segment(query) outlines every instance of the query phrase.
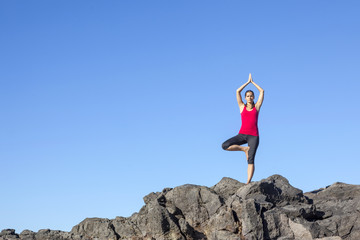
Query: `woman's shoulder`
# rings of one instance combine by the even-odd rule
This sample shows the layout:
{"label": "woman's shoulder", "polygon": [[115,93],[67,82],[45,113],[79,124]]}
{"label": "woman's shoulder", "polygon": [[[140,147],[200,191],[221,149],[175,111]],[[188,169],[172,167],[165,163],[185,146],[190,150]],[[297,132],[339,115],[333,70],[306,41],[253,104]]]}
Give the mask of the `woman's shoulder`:
{"label": "woman's shoulder", "polygon": [[246,105],[245,104],[241,104],[240,106],[239,104],[240,112],[241,113],[242,113],[244,109],[245,107],[246,109]]}
{"label": "woman's shoulder", "polygon": [[259,112],[261,108],[261,105],[257,105],[257,104],[253,107],[255,108],[257,112]]}

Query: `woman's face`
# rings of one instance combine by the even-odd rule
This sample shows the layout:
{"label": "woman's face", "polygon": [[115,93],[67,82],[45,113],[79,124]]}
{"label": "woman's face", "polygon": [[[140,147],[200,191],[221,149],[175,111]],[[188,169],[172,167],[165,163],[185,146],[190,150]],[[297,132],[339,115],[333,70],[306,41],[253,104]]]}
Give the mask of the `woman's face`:
{"label": "woman's face", "polygon": [[254,101],[254,96],[252,92],[247,92],[245,98],[248,103],[253,103]]}

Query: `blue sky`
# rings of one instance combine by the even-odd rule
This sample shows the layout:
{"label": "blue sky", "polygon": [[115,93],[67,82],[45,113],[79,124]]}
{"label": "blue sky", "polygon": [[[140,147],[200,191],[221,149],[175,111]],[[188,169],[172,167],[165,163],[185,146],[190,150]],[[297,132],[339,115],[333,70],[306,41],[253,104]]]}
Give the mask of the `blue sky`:
{"label": "blue sky", "polygon": [[[46,228],[68,231],[86,217],[114,218],[118,216],[128,216],[142,208],[144,196],[151,192],[188,183],[212,186],[226,176],[245,182],[247,164],[243,153],[222,151],[221,143],[239,132],[241,121],[235,94],[236,89],[244,83],[251,71],[255,82],[265,90],[264,102],[259,116],[260,142],[255,162],[256,169],[253,180],[257,181],[274,174],[282,174],[294,186],[306,192],[340,181],[352,184],[360,184],[358,142],[360,131],[359,101],[360,23],[358,1],[158,1],[79,1],[15,1],[5,0],[0,2],[0,107],[0,154],[1,172],[0,229],[13,228],[18,232],[27,229],[35,231]],[[245,89],[253,89],[257,98],[258,92],[253,85]]]}

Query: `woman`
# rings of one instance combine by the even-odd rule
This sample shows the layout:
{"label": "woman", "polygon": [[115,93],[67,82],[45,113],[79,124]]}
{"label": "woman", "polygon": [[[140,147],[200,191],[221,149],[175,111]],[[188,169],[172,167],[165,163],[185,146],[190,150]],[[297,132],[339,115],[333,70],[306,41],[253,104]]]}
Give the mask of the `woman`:
{"label": "woman", "polygon": [[[245,152],[248,163],[248,178],[246,184],[250,183],[254,173],[254,163],[256,151],[259,143],[259,133],[257,124],[258,120],[258,116],[261,106],[263,102],[264,94],[264,90],[253,81],[250,72],[248,81],[243,85],[236,90],[237,101],[240,109],[242,124],[240,129],[239,134],[229,139],[222,144],[222,149],[229,151],[241,151]],[[259,90],[260,94],[258,100],[255,105],[254,100],[255,96],[253,91],[249,90],[245,92],[246,105],[242,100],[240,92],[250,83],[252,83]],[[248,146],[239,146],[248,142]]]}

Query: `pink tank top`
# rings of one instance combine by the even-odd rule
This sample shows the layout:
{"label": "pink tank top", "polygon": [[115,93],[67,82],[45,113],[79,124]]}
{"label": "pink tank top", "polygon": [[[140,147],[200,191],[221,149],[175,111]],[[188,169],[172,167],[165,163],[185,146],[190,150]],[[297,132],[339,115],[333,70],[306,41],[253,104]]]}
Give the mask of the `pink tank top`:
{"label": "pink tank top", "polygon": [[239,134],[244,134],[256,136],[259,136],[258,127],[258,112],[255,107],[250,111],[247,110],[245,106],[241,114],[241,118],[242,122],[241,128],[239,132]]}

